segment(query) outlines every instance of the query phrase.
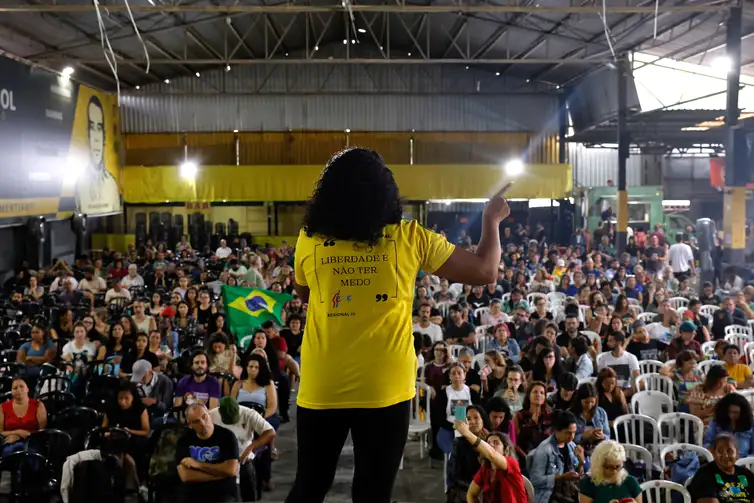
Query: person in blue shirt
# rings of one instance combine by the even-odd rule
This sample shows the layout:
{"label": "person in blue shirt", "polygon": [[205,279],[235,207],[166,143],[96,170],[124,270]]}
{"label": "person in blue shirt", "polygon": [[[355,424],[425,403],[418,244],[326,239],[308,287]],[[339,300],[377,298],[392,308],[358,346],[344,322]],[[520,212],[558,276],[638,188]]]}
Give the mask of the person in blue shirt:
{"label": "person in blue shirt", "polygon": [[709,449],[713,446],[715,438],[722,433],[726,433],[735,437],[740,457],[746,457],[754,455],[754,433],[752,417],[752,407],[745,397],[737,393],[729,393],[716,403],[714,418],[709,424],[704,442],[704,446]]}

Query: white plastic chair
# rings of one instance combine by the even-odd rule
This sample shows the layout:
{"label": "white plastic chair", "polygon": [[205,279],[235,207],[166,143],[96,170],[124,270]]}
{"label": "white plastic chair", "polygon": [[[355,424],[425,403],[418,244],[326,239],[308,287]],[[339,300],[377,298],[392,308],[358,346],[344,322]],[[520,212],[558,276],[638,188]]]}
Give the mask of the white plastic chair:
{"label": "white plastic chair", "polygon": [[505,304],[510,301],[510,293],[504,293],[501,298],[501,302],[504,304]]}
{"label": "white plastic chair", "polygon": [[700,418],[688,413],[673,412],[668,414],[661,415],[658,421],[658,425],[661,437],[662,443],[668,445],[679,443],[701,445],[703,445],[704,424]]}
{"label": "white plastic chair", "polygon": [[683,503],[691,503],[692,499],[690,494],[686,488],[680,484],[674,482],[662,480],[653,480],[645,482],[640,485],[643,495],[643,503],[663,503],[672,501],[672,492],[677,491],[682,495]]}
{"label": "white plastic chair", "polygon": [[672,399],[674,390],[674,386],[673,382],[669,377],[663,376],[658,373],[648,373],[639,375],[635,380],[635,387],[636,391],[659,391]]}
{"label": "white plastic chair", "polygon": [[749,342],[745,345],[744,350],[744,355],[746,358],[746,363],[751,366],[753,362],[752,357],[752,353],[754,350],[754,342]]}
{"label": "white plastic chair", "polygon": [[422,402],[429,404],[430,390],[430,386],[424,383],[416,382],[416,393],[413,401],[409,429],[409,436],[418,435],[420,443],[420,459],[424,459],[425,446],[430,444],[431,430],[430,407],[423,407]]}
{"label": "white plastic chair", "polygon": [[579,305],[580,313],[582,317],[584,322],[586,322],[587,316],[587,312],[591,309],[590,306],[586,305]]}
{"label": "white plastic chair", "polygon": [[726,327],[725,341],[733,345],[737,346],[741,355],[745,355],[746,354],[745,350],[746,346],[751,340],[751,336],[747,334],[732,332],[728,333],[727,329],[733,327]]}
{"label": "white plastic chair", "polygon": [[578,380],[578,386],[581,386],[581,384],[586,383],[590,383],[594,385],[596,385],[597,377],[587,377]]}
{"label": "white plastic chair", "polygon": [[639,369],[640,375],[647,374],[655,374],[660,372],[658,371],[666,365],[659,361],[655,360],[639,360]]}
{"label": "white plastic chair", "polygon": [[716,341],[708,341],[701,344],[702,353],[705,358],[711,358],[715,357],[715,349]]}
{"label": "white plastic chair", "polygon": [[[632,313],[634,318],[638,317],[639,315],[643,313],[643,309],[641,306],[637,305],[628,305],[629,309]],[[632,300],[634,299],[630,299],[628,300]]]}
{"label": "white plastic chair", "polygon": [[643,446],[651,453],[657,452],[657,450],[661,444],[660,438],[659,427],[655,419],[646,415],[629,413],[617,417],[614,422],[613,427],[616,434],[615,440],[624,444],[632,444],[638,446]]}
{"label": "white plastic chair", "polygon": [[703,375],[706,376],[709,370],[712,366],[719,365],[724,365],[724,362],[720,360],[705,360],[701,362],[698,362],[696,367],[700,370]]}
{"label": "white plastic chair", "polygon": [[474,309],[473,313],[474,317],[480,321],[481,324],[482,322],[483,316],[489,313],[491,308],[487,307],[479,307],[481,308]]}
{"label": "white plastic chair", "polygon": [[443,318],[448,318],[449,314],[449,309],[452,304],[453,303],[447,302],[441,302],[443,303],[438,303],[436,306],[438,310]]}
{"label": "white plastic chair", "polygon": [[674,412],[673,401],[669,395],[659,391],[640,391],[633,394],[631,400],[631,409],[633,413],[646,415],[656,420],[663,414]]}
{"label": "white plastic chair", "polygon": [[533,309],[535,301],[538,297],[541,298],[545,298],[543,299],[548,300],[548,298],[546,294],[538,292],[533,292],[528,294],[526,298],[527,302],[530,306]]}
{"label": "white plastic chair", "polygon": [[737,464],[735,465],[744,467],[750,470],[754,470],[754,456],[751,456],[747,457],[741,458],[734,463]]}
{"label": "white plastic chair", "polygon": [[689,303],[689,299],[684,297],[670,297],[672,298],[668,299],[672,307],[672,308],[677,310],[682,307],[686,308],[687,307]]}
{"label": "white plastic chair", "polygon": [[472,369],[476,369],[478,371],[482,369],[484,367],[485,363],[484,364],[485,355],[484,353],[480,353],[475,355],[472,361]]}
{"label": "white plastic chair", "polygon": [[528,503],[535,503],[535,495],[533,485],[529,479],[525,476],[522,476],[523,479],[526,492],[527,493]]}
{"label": "white plastic chair", "polygon": [[638,299],[631,298],[627,298],[627,303],[628,301],[629,306],[640,306]]}
{"label": "white plastic chair", "polygon": [[658,315],[656,313],[644,312],[640,314],[639,314],[637,319],[641,321],[643,321],[647,324],[652,323],[654,320]]}
{"label": "white plastic chair", "polygon": [[750,341],[752,333],[751,328],[748,326],[734,325],[730,325],[725,327],[724,331],[726,339],[727,340],[728,335],[735,334],[739,334],[748,337]]}
{"label": "white plastic chair", "polygon": [[588,337],[590,341],[590,345],[594,346],[595,340],[597,343],[597,354],[601,353],[602,349],[601,344],[601,340],[598,334],[593,331],[585,330],[580,332],[582,334]]}
{"label": "white plastic chair", "polygon": [[455,359],[457,359],[460,353],[466,346],[460,345],[450,345],[449,348],[450,355]]}
{"label": "white plastic chair", "polygon": [[551,305],[562,305],[564,302],[565,304],[566,296],[563,292],[549,292],[546,296]]}
{"label": "white plastic chair", "polygon": [[477,338],[477,342],[475,346],[482,354],[486,351],[488,340],[488,332],[489,326],[485,325],[481,325],[475,328],[475,334]]}
{"label": "white plastic chair", "polygon": [[663,474],[667,468],[665,459],[667,454],[672,453],[677,460],[678,456],[678,452],[684,453],[685,452],[694,452],[697,456],[699,458],[700,464],[704,464],[705,460],[708,462],[713,462],[713,457],[712,453],[702,446],[688,443],[676,443],[663,447],[661,451],[660,450],[659,463]]}
{"label": "white plastic chair", "polygon": [[653,458],[651,453],[645,448],[641,446],[632,444],[622,444],[626,453],[626,458],[632,460],[634,463],[641,462],[645,465],[645,479],[652,479],[653,463]]}
{"label": "white plastic chair", "polygon": [[719,310],[720,308],[719,306],[713,305],[704,305],[700,307],[700,313],[709,319],[711,319],[715,312]]}
{"label": "white plastic chair", "polygon": [[672,360],[668,360],[665,362],[665,366],[669,366],[671,367],[675,366],[676,360],[674,359],[670,359]]}
{"label": "white plastic chair", "polygon": [[463,286],[465,286],[461,283],[454,283],[449,286],[448,291],[452,293],[457,297],[463,290]]}
{"label": "white plastic chair", "polygon": [[754,407],[754,389],[744,389],[746,390],[741,390],[737,391],[737,393],[745,397],[750,404]]}

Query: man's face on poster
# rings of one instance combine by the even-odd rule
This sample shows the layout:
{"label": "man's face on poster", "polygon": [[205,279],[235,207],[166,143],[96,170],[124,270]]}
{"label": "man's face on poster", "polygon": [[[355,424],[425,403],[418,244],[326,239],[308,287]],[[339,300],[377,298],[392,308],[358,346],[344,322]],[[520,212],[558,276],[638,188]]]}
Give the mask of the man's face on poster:
{"label": "man's face on poster", "polygon": [[95,167],[99,167],[103,166],[105,136],[104,125],[104,116],[102,108],[93,102],[90,102],[88,109],[88,128],[89,148],[92,165]]}

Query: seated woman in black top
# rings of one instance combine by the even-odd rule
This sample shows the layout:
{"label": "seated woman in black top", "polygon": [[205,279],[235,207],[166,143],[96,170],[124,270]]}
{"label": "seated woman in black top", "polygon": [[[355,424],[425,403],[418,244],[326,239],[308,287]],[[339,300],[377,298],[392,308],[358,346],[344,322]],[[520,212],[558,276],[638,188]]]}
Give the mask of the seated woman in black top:
{"label": "seated woman in black top", "polygon": [[727,434],[721,434],[715,439],[711,447],[714,461],[703,466],[696,472],[688,486],[689,492],[692,496],[694,503],[703,502],[708,503],[749,502],[754,501],[754,474],[748,469],[735,464],[739,456],[735,437]]}
{"label": "seated woman in black top", "polygon": [[131,374],[134,362],[141,359],[147,360],[151,364],[153,368],[159,367],[159,360],[156,355],[148,350],[149,342],[148,334],[143,333],[139,333],[136,338],[135,346],[123,357],[119,371],[120,376],[124,377]]}
{"label": "seated woman in black top", "polygon": [[129,381],[123,380],[119,386],[116,403],[111,404],[105,414],[102,424],[102,428],[115,427],[123,429],[129,433],[130,437],[127,452],[135,461],[140,480],[144,480],[148,461],[147,450],[147,442],[150,432],[150,425],[149,416],[146,408],[143,404],[139,393],[135,385]]}

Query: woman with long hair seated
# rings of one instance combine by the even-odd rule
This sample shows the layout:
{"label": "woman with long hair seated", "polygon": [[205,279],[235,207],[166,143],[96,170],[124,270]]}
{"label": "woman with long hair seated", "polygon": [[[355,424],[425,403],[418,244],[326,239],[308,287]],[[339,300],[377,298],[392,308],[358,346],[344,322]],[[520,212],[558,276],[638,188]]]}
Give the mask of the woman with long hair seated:
{"label": "woman with long hair seated", "polygon": [[20,377],[15,377],[12,382],[11,389],[11,399],[3,403],[0,412],[0,434],[3,440],[2,456],[4,457],[14,452],[24,450],[26,438],[34,431],[46,428],[47,424],[47,413],[43,403],[29,397],[29,389],[24,379]]}
{"label": "woman with long hair seated", "polygon": [[131,350],[126,355],[123,359],[119,369],[119,373],[121,377],[126,377],[132,373],[133,364],[137,361],[142,359],[147,361],[151,364],[153,368],[159,368],[160,363],[156,355],[149,351],[149,337],[146,333],[140,332],[136,337],[135,344]]}
{"label": "woman with long hair seated", "polygon": [[505,361],[501,353],[496,350],[489,350],[485,353],[484,360],[485,365],[480,372],[480,376],[482,381],[482,392],[485,402],[494,395],[500,386],[504,383],[507,370]]}
{"label": "woman with long hair seated", "polygon": [[728,373],[724,366],[716,365],[709,368],[706,376],[703,382],[692,389],[687,401],[690,411],[690,413],[702,419],[706,427],[715,416],[715,408],[718,401],[728,394],[735,391],[734,385],[728,382]]}
{"label": "woman with long hair seated", "polygon": [[592,454],[591,467],[587,476],[581,479],[580,486],[579,503],[610,503],[616,501],[623,503],[642,503],[642,490],[636,478],[629,474],[623,467],[626,460],[626,454],[622,445],[616,441],[606,440],[597,445]]}
{"label": "woman with long hair seated", "polygon": [[607,414],[609,423],[611,427],[616,418],[628,412],[628,404],[621,388],[617,384],[617,375],[612,368],[606,367],[599,371],[596,383],[595,385],[599,394],[598,404]]}
{"label": "woman with long hair seated", "polygon": [[731,435],[736,439],[739,455],[745,457],[754,455],[754,436],[752,407],[746,397],[737,393],[729,393],[717,402],[715,406],[714,419],[710,421],[705,437],[704,446],[711,450],[716,437],[723,433]]}
{"label": "woman with long hair seated", "polygon": [[[445,394],[441,393],[451,362],[450,352],[447,344],[443,341],[437,341],[432,346],[432,351],[433,359],[425,364],[424,369],[423,381],[430,387],[430,418],[432,430],[432,438],[436,439],[439,431],[445,421]],[[443,459],[443,455],[436,441],[432,441],[429,455],[435,459]]]}
{"label": "woman with long hair seated", "polygon": [[127,447],[127,452],[135,461],[140,480],[145,480],[148,463],[147,442],[150,432],[150,420],[146,406],[142,403],[141,396],[135,384],[127,380],[121,380],[116,399],[116,403],[110,404],[108,409],[105,413],[102,424],[103,428],[113,427],[123,429],[131,435]]}
{"label": "woman with long hair seated", "polygon": [[564,371],[555,351],[552,347],[548,347],[539,351],[531,373],[527,380],[543,382],[546,384],[548,393],[557,391],[558,387],[558,382]]}
{"label": "woman with long hair seated", "polygon": [[516,502],[526,502],[528,499],[521,471],[513,444],[508,436],[499,432],[492,432],[484,439],[474,433],[467,423],[456,421],[454,426],[461,434],[465,441],[473,447],[481,458],[481,466],[474,476],[467,493],[467,501],[477,502],[481,493],[483,503]]}
{"label": "woman with long hair seated", "polygon": [[50,362],[55,358],[56,352],[56,345],[49,339],[46,328],[42,323],[34,323],[31,330],[31,340],[23,344],[19,349],[17,355],[17,362],[24,364],[26,376],[35,378],[39,375],[42,365]]}
{"label": "woman with long hair seated", "polygon": [[546,387],[544,383],[539,381],[534,381],[529,383],[522,409],[515,415],[514,420],[517,441],[516,449],[521,459],[525,459],[527,453],[534,449],[551,434],[552,418],[552,412],[546,403]]}
{"label": "woman with long hair seated", "polygon": [[605,440],[610,438],[610,428],[607,414],[604,409],[598,405],[598,391],[595,385],[586,381],[580,385],[576,393],[573,405],[571,409],[577,420],[577,430],[574,441],[583,447],[587,464],[589,467],[589,459],[596,446]]}
{"label": "woman with long hair seated", "polygon": [[252,403],[264,409],[263,417],[276,429],[280,426],[280,420],[277,415],[278,407],[278,398],[267,359],[260,355],[253,352],[245,358],[242,368],[241,379],[234,384],[230,394],[241,404]]}
{"label": "woman with long hair seated", "polygon": [[[448,461],[448,496],[446,501],[450,503],[465,503],[467,490],[480,467],[480,461],[474,445],[470,443],[462,435],[454,439],[451,455]],[[469,405],[466,410],[466,426],[470,433],[479,438],[485,439],[489,432],[490,428],[488,415],[483,408],[475,405]]]}

